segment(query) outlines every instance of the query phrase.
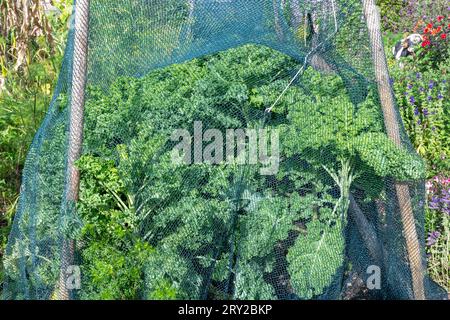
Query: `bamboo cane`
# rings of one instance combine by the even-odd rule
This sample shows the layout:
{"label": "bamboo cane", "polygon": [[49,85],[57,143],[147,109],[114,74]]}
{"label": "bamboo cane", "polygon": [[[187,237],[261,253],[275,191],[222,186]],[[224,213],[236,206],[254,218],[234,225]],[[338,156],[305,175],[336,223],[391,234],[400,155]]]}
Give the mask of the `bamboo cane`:
{"label": "bamboo cane", "polygon": [[[83,122],[85,94],[87,63],[88,37],[89,9],[89,0],[77,0],[75,10],[73,68],[71,95],[69,129],[68,156],[66,179],[66,191],[65,200],[68,205],[75,203],[78,199],[80,177],[79,172],[75,165],[81,154],[83,133]],[[58,298],[61,300],[66,300],[70,299],[70,291],[67,287],[67,267],[73,263],[74,248],[74,244],[73,240],[63,239],[61,254],[61,263]]]}
{"label": "bamboo cane", "polygon": [[[399,124],[395,109],[394,99],[389,81],[389,76],[380,28],[380,14],[374,0],[363,0],[364,13],[368,27],[377,84],[382,107],[385,125],[388,135],[398,147],[402,147]],[[406,242],[406,247],[412,279],[414,298],[418,300],[425,300],[424,285],[424,275],[418,238],[408,185],[404,183],[395,182],[395,189],[398,201],[398,205],[403,226],[403,232]]]}

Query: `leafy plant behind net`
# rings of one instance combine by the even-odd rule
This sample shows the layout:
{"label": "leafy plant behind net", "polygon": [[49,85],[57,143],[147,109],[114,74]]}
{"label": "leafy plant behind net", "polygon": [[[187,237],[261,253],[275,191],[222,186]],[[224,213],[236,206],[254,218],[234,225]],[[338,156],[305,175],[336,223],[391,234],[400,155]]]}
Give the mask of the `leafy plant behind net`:
{"label": "leafy plant behind net", "polygon": [[[300,8],[314,13],[314,25],[320,21],[319,37],[303,26],[313,19],[306,14],[297,24],[295,1],[173,1],[125,1],[122,7],[97,0],[91,3],[90,38],[87,99],[85,107],[83,156],[76,162],[81,174],[80,197],[76,205],[64,199],[68,118],[70,107],[67,78],[71,69],[71,36],[59,85],[47,116],[29,152],[19,209],[9,243],[5,266],[8,276],[6,299],[56,299],[61,268],[61,239],[75,239],[74,258],[81,270],[82,286],[71,294],[73,298],[90,299],[330,299],[345,298],[344,279],[353,272],[365,279],[367,266],[375,264],[383,268],[383,289],[373,293],[374,297],[412,298],[411,283],[392,185],[393,179],[409,182],[419,226],[422,210],[423,191],[418,183],[424,176],[423,162],[408,146],[398,147],[386,136],[377,91],[372,76],[366,29],[362,28],[358,2],[335,1],[341,10],[332,15],[328,0]],[[202,130],[215,129],[224,134],[229,129],[268,130],[268,140],[279,134],[279,168],[274,173],[262,174],[264,163],[233,162],[174,164],[172,152],[177,143],[170,138],[174,130],[184,129],[192,136],[198,121],[204,125]],[[352,198],[377,236],[373,245],[381,249],[382,257],[373,258],[349,212]],[[395,288],[394,283],[400,275],[404,280],[403,288]],[[427,287],[430,295],[438,293],[430,283]],[[345,43],[351,29],[356,35]],[[201,148],[207,151],[208,143],[202,142]]]}

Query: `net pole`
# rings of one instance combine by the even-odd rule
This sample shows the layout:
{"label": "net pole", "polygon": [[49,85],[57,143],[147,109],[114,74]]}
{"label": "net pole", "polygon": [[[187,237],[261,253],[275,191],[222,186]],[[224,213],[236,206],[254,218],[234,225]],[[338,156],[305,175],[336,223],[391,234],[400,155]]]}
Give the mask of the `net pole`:
{"label": "net pole", "polygon": [[[399,120],[396,113],[394,99],[389,80],[389,74],[385,54],[381,32],[380,13],[378,8],[375,3],[375,0],[363,0],[364,13],[368,28],[373,60],[374,61],[375,73],[386,130],[388,135],[398,147],[402,146],[400,133],[400,129],[398,124]],[[416,300],[425,300],[424,285],[424,274],[417,231],[411,202],[411,198],[408,185],[406,183],[394,182],[403,228],[403,234],[405,238],[407,255],[412,278],[413,293]]]}
{"label": "net pole", "polygon": [[[75,2],[74,27],[74,43],[71,96],[69,128],[68,154],[65,201],[68,205],[73,204],[78,200],[80,176],[79,172],[75,165],[81,154],[83,135],[83,123],[87,65],[89,10],[89,4],[90,0],[78,0]],[[67,284],[67,268],[73,263],[74,249],[74,241],[69,239],[63,238],[62,242],[61,257],[61,263],[58,298],[61,300],[66,300],[70,299],[70,289]]]}

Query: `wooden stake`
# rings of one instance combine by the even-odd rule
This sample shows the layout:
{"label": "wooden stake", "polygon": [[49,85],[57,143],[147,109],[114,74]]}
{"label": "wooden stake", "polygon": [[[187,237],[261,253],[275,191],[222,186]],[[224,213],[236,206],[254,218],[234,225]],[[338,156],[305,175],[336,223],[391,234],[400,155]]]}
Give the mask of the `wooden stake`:
{"label": "wooden stake", "polygon": [[[399,124],[399,120],[395,108],[394,99],[390,85],[388,70],[380,28],[380,14],[374,0],[363,0],[364,14],[367,22],[371,47],[375,70],[375,74],[383,113],[386,130],[388,135],[398,147],[402,147]],[[395,189],[398,201],[398,205],[403,226],[403,232],[406,243],[406,247],[412,279],[414,298],[418,300],[425,300],[424,285],[424,276],[419,243],[411,201],[409,189],[406,183],[395,182]],[[403,286],[400,282],[398,286]]]}
{"label": "wooden stake", "polygon": [[375,262],[381,261],[383,256],[383,251],[379,241],[380,241],[374,228],[360,208],[357,203],[352,194],[350,192],[349,198],[350,202],[349,211],[350,218],[352,219],[356,226],[360,235],[362,240],[366,246],[371,257]]}
{"label": "wooden stake", "polygon": [[[88,36],[89,12],[89,0],[77,0],[75,10],[73,68],[72,82],[70,106],[69,133],[68,152],[68,161],[67,165],[65,199],[68,207],[75,204],[78,199],[80,177],[79,172],[75,165],[81,154],[83,137],[83,123],[85,95],[87,64]],[[73,263],[74,249],[74,240],[63,239],[61,254],[61,264],[59,286],[59,299],[64,300],[70,299],[70,290],[67,286],[67,268]]]}

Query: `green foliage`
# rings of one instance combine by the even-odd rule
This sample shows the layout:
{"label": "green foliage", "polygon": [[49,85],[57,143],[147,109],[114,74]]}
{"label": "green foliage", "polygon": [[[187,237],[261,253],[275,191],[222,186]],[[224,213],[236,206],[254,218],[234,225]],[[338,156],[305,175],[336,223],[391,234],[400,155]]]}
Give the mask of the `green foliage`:
{"label": "green foliage", "polygon": [[393,87],[404,125],[413,146],[419,155],[423,157],[427,166],[427,175],[429,178],[441,173],[446,174],[450,173],[450,144],[447,138],[450,133],[450,75],[449,58],[441,63],[437,69],[429,67],[424,71],[416,62],[417,59],[405,60],[403,69],[392,61],[391,73],[393,79]]}
{"label": "green foliage", "polygon": [[[142,269],[150,255],[154,254],[154,249],[146,243],[138,240],[132,245],[125,247],[121,247],[116,244],[104,241],[90,242],[88,246],[83,248],[82,255],[83,262],[82,266],[83,284],[80,296],[81,299],[106,300],[114,300],[137,299],[142,297],[143,279]],[[170,296],[174,293],[169,290],[166,294]],[[159,295],[163,296],[164,292]]]}
{"label": "green foliage", "polygon": [[443,287],[450,291],[450,222],[450,178],[442,176],[437,176],[427,182],[427,186],[428,206],[425,208],[426,220],[425,228],[427,232],[426,247],[426,251],[428,255],[428,270],[434,281]]}
{"label": "green foliage", "polygon": [[[426,185],[439,185],[439,181],[450,174],[450,146],[448,137],[450,133],[450,89],[449,85],[450,77],[450,51],[448,37],[448,0],[438,0],[429,5],[432,1],[410,1],[407,10],[397,11],[408,18],[402,18],[393,11],[390,6],[386,6],[388,13],[384,20],[385,29],[388,33],[385,39],[385,45],[388,53],[396,42],[403,38],[404,34],[396,34],[389,31],[398,31],[401,24],[400,31],[409,33],[421,33],[425,40],[414,55],[402,60],[400,65],[390,54],[388,58],[393,87],[403,121],[410,140],[417,153],[424,158],[427,168],[427,178],[431,179]],[[445,288],[449,286],[448,265],[449,249],[448,245],[449,231],[447,213],[439,209],[436,203],[445,203],[445,198],[428,190],[428,204],[429,208],[425,207],[425,230],[428,235],[427,243],[428,263],[428,270],[433,279]],[[396,26],[392,24],[392,19],[397,19],[400,23]],[[393,1],[379,1],[389,3]]]}
{"label": "green foliage", "polygon": [[374,170],[377,175],[384,176],[387,174],[394,176],[401,180],[414,180],[423,179],[425,174],[425,168],[422,159],[416,155],[409,152],[404,149],[400,149],[389,139],[382,133],[367,133],[362,135],[355,140],[355,149],[358,153],[360,159]]}
{"label": "green foliage", "polygon": [[[11,228],[12,220],[14,212],[10,209],[8,209],[8,211],[1,215],[0,218],[0,262],[3,261],[4,252],[3,251],[6,246],[8,238]],[[0,286],[1,288],[3,282],[4,276],[4,270],[3,263],[0,263]],[[12,206],[15,207],[15,204]],[[16,198],[17,202],[18,198]]]}
{"label": "green foliage", "polygon": [[[95,1],[90,4],[90,29],[96,31],[91,34],[91,41],[98,44],[90,49],[91,60],[96,62],[95,69],[91,69],[89,76],[94,81],[102,84],[107,88],[115,79],[118,74],[127,75],[135,75],[158,61],[165,61],[168,56],[179,50],[181,33],[188,16],[188,1],[169,0],[151,3],[151,10],[143,9],[141,1],[131,1],[117,0],[114,6],[105,5],[105,1]],[[133,21],[132,27],[129,20]]]}
{"label": "green foliage", "polygon": [[177,293],[170,282],[167,280],[161,283],[156,287],[154,291],[150,293],[147,297],[147,299],[152,300],[175,300],[177,297]]}
{"label": "green foliage", "polygon": [[[343,269],[345,262],[343,248],[345,244],[343,233],[350,189],[356,188],[372,201],[380,196],[385,176],[408,180],[420,178],[422,173],[410,169],[420,169],[421,160],[390,143],[383,131],[383,124],[376,98],[372,92],[358,106],[351,103],[342,80],[336,75],[323,76],[309,67],[302,78],[302,85],[290,87],[269,120],[264,111],[286,86],[298,64],[289,57],[268,48],[250,45],[153,71],[143,78],[122,77],[116,80],[107,91],[92,87],[88,90],[85,119],[84,155],[77,163],[81,173],[80,200],[77,207],[80,226],[65,230],[68,236],[75,236],[82,263],[83,286],[79,297],[105,299],[197,299],[204,298],[273,299],[280,297],[308,298],[321,296]],[[260,164],[206,164],[178,165],[173,163],[170,153],[175,143],[169,140],[173,130],[183,128],[191,132],[195,121],[201,121],[207,129],[249,128],[258,129],[264,124],[268,130],[281,130],[280,172],[273,176],[260,176]],[[52,137],[43,142],[38,165],[50,183],[40,192],[43,211],[38,212],[39,219],[54,226],[59,214],[59,205],[63,188],[67,110],[64,106],[65,96],[61,94],[58,121],[51,127]],[[360,174],[373,181],[377,188],[364,184]],[[46,285],[51,286],[56,281],[48,279]],[[305,283],[305,272],[311,281]],[[376,149],[378,142],[386,145]]]}
{"label": "green foliage", "polygon": [[131,231],[136,229],[137,225],[136,216],[134,210],[132,197],[127,194],[125,186],[119,175],[119,173],[113,162],[89,156],[83,156],[77,163],[82,177],[80,189],[80,195],[78,207],[78,212],[83,219],[84,224],[83,229],[83,236],[93,239],[98,239],[107,240],[115,243],[122,242]]}
{"label": "green foliage", "polygon": [[376,0],[376,4],[381,8],[382,26],[385,31],[389,32],[410,34],[416,32],[417,23],[423,19],[427,19],[431,17],[435,17],[440,14],[447,15],[448,1],[446,0]]}
{"label": "green foliage", "polygon": [[406,1],[402,0],[376,0],[376,3],[380,10],[381,17],[383,18],[382,22],[384,27],[386,30],[403,31],[405,27],[405,24],[408,24],[408,27],[412,27],[411,21],[401,21],[404,16],[405,10],[403,9],[406,5]]}
{"label": "green foliage", "polygon": [[421,34],[424,40],[421,46],[417,52],[417,56],[414,59],[416,67],[421,71],[432,69],[439,69],[440,64],[444,62],[450,58],[450,44],[448,37],[448,33],[450,33],[450,17],[446,17],[448,8],[445,8],[442,12],[442,14],[436,17],[432,17],[426,20],[426,22],[422,21],[418,24],[419,33]]}
{"label": "green foliage", "polygon": [[342,224],[340,220],[336,220],[336,224],[332,226],[328,226],[318,221],[313,221],[307,224],[308,235],[298,237],[293,247],[289,249],[287,257],[289,264],[288,268],[292,278],[292,285],[302,298],[306,299],[310,299],[321,294],[332,282],[332,277],[343,264],[344,241],[342,239]]}
{"label": "green foliage", "polygon": [[[378,177],[393,176],[401,180],[416,180],[425,177],[425,170],[421,159],[406,150],[396,147],[383,131],[383,125],[380,111],[371,93],[366,101],[357,106],[353,105],[345,94],[343,84],[335,78],[334,82],[327,82],[328,90],[318,87],[310,97],[295,91],[290,99],[296,102],[288,106],[289,113],[288,118],[292,122],[285,126],[284,143],[289,155],[298,152],[312,154],[316,156],[306,160],[316,166],[326,166],[330,163],[337,163],[337,159],[354,159],[356,163],[356,170],[367,171],[367,167],[371,168]],[[317,82],[312,81],[312,86]]]}
{"label": "green foliage", "polygon": [[[125,78],[117,80],[106,95],[94,88],[90,90],[86,113],[86,127],[85,152],[101,154],[105,159],[112,158],[94,166],[84,157],[84,165],[103,175],[91,180],[97,187],[105,177],[115,179],[117,171],[131,194],[122,196],[123,199],[133,198],[134,207],[139,209],[137,213],[139,236],[153,246],[157,252],[148,256],[145,266],[146,297],[154,299],[166,298],[189,299],[202,297],[228,284],[224,294],[241,299],[275,298],[274,283],[269,283],[264,277],[276,270],[274,249],[279,242],[288,239],[289,232],[300,233],[294,222],[303,219],[307,221],[316,219],[320,215],[324,222],[332,218],[333,196],[329,192],[330,188],[315,180],[315,175],[306,173],[297,165],[284,164],[288,172],[281,172],[277,178],[281,193],[275,197],[269,196],[269,183],[257,175],[257,168],[225,165],[213,166],[206,165],[174,166],[169,155],[172,143],[167,141],[172,129],[179,128],[192,128],[194,120],[201,120],[209,127],[222,129],[233,128],[258,127],[265,107],[273,101],[286,83],[289,72],[295,65],[292,60],[267,48],[247,46],[209,57],[154,71],[142,79]],[[114,207],[119,208],[112,192],[101,192],[95,187],[89,196],[80,196],[94,209],[92,216],[103,217]],[[334,77],[328,81],[336,86],[326,87],[316,73],[309,71],[308,86],[318,91],[327,90],[330,94],[345,93],[340,82]],[[306,195],[300,196],[298,189],[289,186],[296,183],[297,188],[316,186]],[[88,186],[86,172],[82,171],[82,190]],[[294,90],[305,99],[306,95],[296,88]],[[277,113],[278,121],[286,121]],[[126,191],[117,186],[120,194]],[[273,74],[279,75],[271,80]],[[235,111],[230,112],[224,106]]]}
{"label": "green foliage", "polygon": [[272,286],[264,280],[263,274],[260,270],[260,267],[256,264],[245,264],[240,267],[236,273],[235,287],[236,293],[234,298],[240,300],[270,300],[275,299],[275,292],[273,286]]}
{"label": "green foliage", "polygon": [[[43,16],[42,8],[38,8],[40,17],[29,16],[31,24],[24,28],[11,24],[11,32],[0,34],[0,157],[0,261],[3,257],[7,238],[14,213],[17,208],[22,171],[29,146],[43,118],[52,98],[52,93],[61,64],[68,30],[67,26],[71,11],[71,0],[53,1],[62,13]],[[15,47],[18,37],[25,38],[21,32],[37,35],[26,41],[24,61],[17,65],[17,52]],[[3,264],[0,264],[0,288],[3,283]],[[38,32],[39,28],[44,28],[46,33],[42,35]],[[18,10],[10,10],[12,14],[23,14]],[[6,7],[6,1],[1,1],[2,10]],[[48,25],[36,27],[44,20]],[[10,21],[22,21],[22,16]],[[34,29],[32,33],[27,27]],[[8,51],[8,55],[3,53]]]}
{"label": "green foliage", "polygon": [[82,259],[82,273],[84,277],[83,287],[79,297],[86,299],[137,299],[142,294],[143,280],[143,268],[148,258],[155,250],[147,243],[136,237],[137,219],[132,199],[126,192],[125,186],[113,162],[90,156],[83,156],[77,163],[81,176],[80,198],[78,204],[78,211],[83,224],[78,241],[81,245]]}
{"label": "green foliage", "polygon": [[[91,3],[91,42],[99,44],[90,48],[90,83],[101,83],[101,87],[89,87],[86,108],[84,154],[77,164],[81,172],[81,191],[77,209],[79,221],[71,216],[73,207],[63,202],[67,143],[67,93],[64,87],[28,156],[29,179],[23,183],[25,204],[16,231],[19,235],[4,262],[10,280],[20,282],[23,266],[29,271],[30,292],[52,292],[59,276],[60,236],[73,237],[82,266],[82,289],[78,296],[88,299],[186,299],[199,298],[274,299],[278,297],[313,298],[326,293],[345,265],[344,233],[349,193],[355,191],[373,205],[382,193],[385,177],[414,181],[424,177],[423,162],[408,150],[396,147],[386,136],[374,88],[367,87],[368,96],[358,92],[362,100],[356,103],[349,96],[349,81],[355,71],[372,80],[369,46],[360,45],[367,42],[362,19],[359,0],[337,1],[340,17],[346,17],[336,37],[327,44],[333,63],[347,77],[346,84],[336,75],[323,76],[308,68],[297,85],[292,85],[269,118],[263,111],[275,101],[299,67],[296,61],[265,47],[246,46],[153,71],[142,78],[142,72],[154,67],[156,61],[166,63],[169,56],[187,57],[180,42],[189,9],[185,2],[170,0],[155,4],[150,12],[142,9],[138,1],[122,1],[115,7],[103,7],[103,0]],[[1,209],[14,207],[25,150],[51,99],[51,90],[62,55],[60,44],[53,53],[41,36],[32,45],[28,68],[16,74],[2,63],[2,77],[9,76],[0,101],[0,157]],[[169,153],[174,143],[168,139],[173,129],[190,128],[197,119],[211,128],[259,128],[262,124],[282,132],[280,170],[276,176],[260,177],[257,165],[206,165],[174,166]],[[419,88],[405,98],[397,94],[405,107],[414,93],[421,119],[410,118],[407,129],[414,132],[414,143],[420,154],[425,155],[431,167],[441,168],[447,165],[448,109],[444,98],[432,103]],[[64,38],[69,13],[65,10],[60,17],[53,17],[59,40]],[[445,82],[448,68],[443,63],[438,81],[440,93],[449,91]],[[295,33],[302,40],[310,36],[311,30],[301,25]],[[381,1],[385,13],[401,5],[388,0]],[[344,70],[346,62],[354,59],[354,70]],[[0,218],[0,227],[11,220],[10,214]],[[415,109],[405,108],[402,115],[416,114]],[[425,76],[423,81],[434,79],[433,70]],[[425,110],[437,113],[426,117]],[[416,132],[415,123],[424,127]],[[2,234],[0,251],[6,237]],[[7,42],[0,37],[0,47]]]}

